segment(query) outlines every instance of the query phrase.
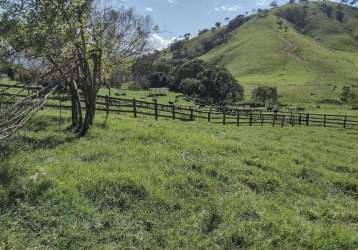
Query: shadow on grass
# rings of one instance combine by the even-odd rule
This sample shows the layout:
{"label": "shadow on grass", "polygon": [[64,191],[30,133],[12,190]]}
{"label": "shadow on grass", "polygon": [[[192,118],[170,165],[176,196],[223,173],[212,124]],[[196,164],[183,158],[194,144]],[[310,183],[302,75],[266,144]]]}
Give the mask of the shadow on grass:
{"label": "shadow on grass", "polygon": [[5,143],[0,143],[0,162],[4,160],[8,159],[13,156],[20,152],[31,152],[42,149],[53,149],[57,147],[66,143],[69,143],[77,139],[75,135],[64,136],[52,135],[40,138],[24,135],[19,135],[14,137],[9,141]]}
{"label": "shadow on grass", "polygon": [[25,127],[25,128],[27,131],[38,132],[46,130],[49,128],[54,128],[54,127],[58,128],[59,127],[59,123],[61,123],[61,127],[64,128],[64,125],[65,123],[70,121],[69,119],[61,118],[61,121],[58,117],[49,115],[47,116],[42,116],[35,119],[29,120]]}
{"label": "shadow on grass", "polygon": [[[47,116],[40,116],[30,120],[22,130],[21,128],[21,132],[14,135],[8,141],[4,142],[0,142],[0,162],[6,160],[20,152],[31,152],[42,149],[53,149],[63,144],[72,142],[77,139],[75,134],[66,129],[65,124],[68,119],[61,119],[62,127],[62,132],[58,132],[53,128],[58,128],[59,122],[59,118],[55,116]],[[44,134],[40,133],[44,131]]]}

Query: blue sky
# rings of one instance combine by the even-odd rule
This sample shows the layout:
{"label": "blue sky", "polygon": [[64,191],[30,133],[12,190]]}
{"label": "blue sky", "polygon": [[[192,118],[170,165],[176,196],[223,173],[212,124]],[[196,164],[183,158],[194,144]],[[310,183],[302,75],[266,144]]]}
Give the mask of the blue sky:
{"label": "blue sky", "polygon": [[[159,25],[161,29],[160,37],[156,37],[156,39],[170,40],[174,37],[178,37],[188,32],[196,36],[200,29],[213,27],[215,22],[225,23],[225,18],[228,17],[232,18],[247,11],[250,13],[253,9],[262,8],[268,8],[272,0],[120,0],[118,4],[122,3],[128,7],[134,7],[137,12],[143,15],[150,15],[152,18],[155,24]],[[283,4],[289,0],[279,0],[278,3]]]}

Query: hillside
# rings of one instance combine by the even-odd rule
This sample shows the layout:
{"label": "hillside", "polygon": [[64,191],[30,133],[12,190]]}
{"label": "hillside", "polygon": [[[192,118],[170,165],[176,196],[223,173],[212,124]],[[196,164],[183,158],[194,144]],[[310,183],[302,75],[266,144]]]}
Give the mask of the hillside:
{"label": "hillside", "polygon": [[[357,154],[358,137],[355,132],[334,129],[304,128],[241,127],[216,125],[198,121],[188,123],[162,119],[157,122],[141,117],[135,119],[124,116],[112,116],[107,127],[96,126],[88,137],[76,140],[71,132],[58,131],[58,112],[44,110],[6,146],[0,148],[0,249],[46,248],[55,249],[224,249],[357,249],[358,245]],[[98,113],[98,125],[105,115]],[[68,125],[70,113],[65,114]]]}
{"label": "hillside", "polygon": [[[227,41],[204,54],[200,58],[227,68],[246,88],[248,94],[255,85],[266,84],[278,86],[280,95],[284,97],[280,101],[292,101],[303,102],[328,98],[337,98],[343,85],[357,84],[358,78],[358,9],[345,6],[342,10],[344,18],[342,23],[336,20],[335,14],[338,9],[336,4],[330,4],[333,9],[333,17],[329,17],[318,3],[310,3],[307,8],[300,4],[288,5],[272,10],[266,14],[256,15],[225,37]],[[211,31],[186,42],[186,47],[190,52],[199,49],[201,41],[215,37],[215,33],[222,32],[223,27],[215,32]],[[305,12],[303,20],[299,23],[302,12]],[[279,22],[283,22],[280,28]]]}

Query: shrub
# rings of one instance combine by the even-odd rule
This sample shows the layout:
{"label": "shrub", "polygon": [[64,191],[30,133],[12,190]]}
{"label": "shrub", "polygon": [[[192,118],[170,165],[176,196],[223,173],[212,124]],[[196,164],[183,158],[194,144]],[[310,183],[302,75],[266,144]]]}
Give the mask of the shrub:
{"label": "shrub", "polygon": [[180,83],[179,87],[186,95],[193,96],[197,93],[198,89],[199,84],[200,86],[200,81],[196,79],[192,78],[184,78]]}
{"label": "shrub", "polygon": [[255,88],[252,93],[252,97],[253,101],[258,102],[273,104],[276,104],[278,99],[278,96],[277,87],[270,87],[264,86],[260,86],[256,88]]}
{"label": "shrub", "polygon": [[305,27],[306,23],[305,21],[307,13],[305,11],[302,7],[298,6],[295,6],[290,8],[278,11],[278,15],[283,18],[287,20],[295,25],[299,28],[301,28]]}
{"label": "shrub", "polygon": [[167,84],[167,76],[162,72],[153,72],[149,77],[150,87],[153,88],[158,88],[165,87]]}
{"label": "shrub", "polygon": [[340,10],[339,9],[336,13],[336,20],[342,23],[344,20],[345,15],[344,12],[343,12]]}
{"label": "shrub", "polygon": [[238,15],[238,16],[231,20],[228,25],[227,27],[229,32],[230,32],[238,28],[243,24],[248,21],[249,18],[248,18],[243,15]]}
{"label": "shrub", "polygon": [[224,104],[229,103],[233,103],[242,100],[244,91],[242,87],[237,82],[227,69],[212,66],[201,60],[192,60],[174,69],[169,77],[169,87],[173,90],[184,92],[187,95],[199,97],[208,103]]}

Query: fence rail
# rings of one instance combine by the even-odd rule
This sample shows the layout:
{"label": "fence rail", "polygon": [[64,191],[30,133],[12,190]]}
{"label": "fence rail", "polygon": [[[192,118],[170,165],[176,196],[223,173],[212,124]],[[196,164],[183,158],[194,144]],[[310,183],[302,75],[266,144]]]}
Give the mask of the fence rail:
{"label": "fence rail", "polygon": [[[232,125],[241,126],[246,125],[251,126],[258,125],[262,126],[268,124],[274,127],[295,126],[315,126],[341,128],[354,130],[358,130],[358,116],[321,114],[309,113],[270,111],[234,110],[223,107],[210,108],[210,109],[186,106],[181,106],[161,104],[156,101],[150,102],[140,100],[97,95],[97,110],[109,113],[128,113],[133,114],[134,119],[140,116],[151,116],[157,120],[161,118],[167,118],[175,120],[192,121],[199,119],[205,120],[212,123],[220,123],[224,125]],[[60,105],[46,103],[43,107],[71,109],[71,105]],[[61,98],[53,96],[48,100],[69,100],[69,96],[65,96]],[[23,97],[27,95],[20,94],[1,93],[1,95]],[[11,101],[2,102],[3,105],[11,105]]]}

